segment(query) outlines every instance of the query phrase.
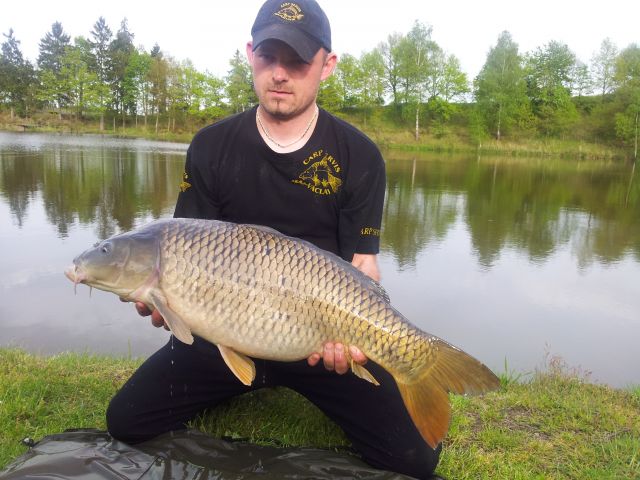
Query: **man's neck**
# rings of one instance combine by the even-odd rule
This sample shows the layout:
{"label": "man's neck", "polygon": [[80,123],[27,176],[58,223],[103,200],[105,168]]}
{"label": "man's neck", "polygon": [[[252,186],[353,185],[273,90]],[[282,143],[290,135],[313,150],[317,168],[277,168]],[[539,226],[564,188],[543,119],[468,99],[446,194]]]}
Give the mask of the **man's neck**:
{"label": "man's neck", "polygon": [[279,153],[289,153],[297,150],[303,147],[311,136],[317,123],[318,111],[317,105],[313,103],[302,113],[291,118],[286,117],[282,118],[268,113],[262,106],[258,106],[256,117],[257,128],[261,136],[267,145],[273,150]]}

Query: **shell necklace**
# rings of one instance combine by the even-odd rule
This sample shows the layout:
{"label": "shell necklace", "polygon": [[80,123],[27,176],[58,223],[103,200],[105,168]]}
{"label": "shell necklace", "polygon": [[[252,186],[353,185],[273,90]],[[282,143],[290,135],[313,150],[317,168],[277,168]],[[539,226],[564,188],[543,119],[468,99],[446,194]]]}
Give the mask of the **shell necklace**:
{"label": "shell necklace", "polygon": [[262,122],[260,114],[258,108],[256,111],[256,115],[258,123],[265,135],[270,141],[281,149],[285,149],[299,142],[305,137],[318,115],[319,110],[317,105],[313,116],[307,125],[300,137],[293,141],[287,144],[281,144],[276,141],[270,134],[267,129]]}

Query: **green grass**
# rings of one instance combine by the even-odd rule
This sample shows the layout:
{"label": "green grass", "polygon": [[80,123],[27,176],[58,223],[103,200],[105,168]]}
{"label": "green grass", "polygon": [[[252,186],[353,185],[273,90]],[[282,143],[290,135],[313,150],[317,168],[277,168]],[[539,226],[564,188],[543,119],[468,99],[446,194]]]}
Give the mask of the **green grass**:
{"label": "green grass", "polygon": [[[556,359],[552,359],[543,373],[520,374],[509,370],[505,361],[501,390],[479,397],[452,396],[453,419],[437,472],[450,479],[640,479],[640,386],[618,389],[588,383],[578,370],[568,368]],[[24,437],[38,438],[70,428],[105,428],[104,413],[110,397],[140,363],[136,360],[77,354],[66,354],[49,357],[35,356],[16,349],[0,349],[0,469],[26,449],[19,443]],[[267,389],[240,397],[207,413],[193,422],[193,426],[214,435],[246,439],[264,444],[332,447],[347,446],[348,442],[340,430],[308,401],[288,389]]]}

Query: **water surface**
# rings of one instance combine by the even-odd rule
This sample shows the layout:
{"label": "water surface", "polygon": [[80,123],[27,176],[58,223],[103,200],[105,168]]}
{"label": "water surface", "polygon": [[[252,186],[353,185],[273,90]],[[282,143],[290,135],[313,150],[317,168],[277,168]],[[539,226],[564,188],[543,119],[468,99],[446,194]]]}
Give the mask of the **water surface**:
{"label": "water surface", "polygon": [[[621,163],[487,157],[420,156],[387,151],[388,187],[384,213],[381,260],[383,283],[396,307],[418,326],[463,348],[500,373],[506,360],[509,368],[523,373],[542,367],[546,356],[561,356],[568,365],[591,373],[591,380],[621,386],[640,383],[640,257],[640,186],[632,165]],[[186,145],[104,137],[0,132],[0,346],[18,345],[35,352],[48,354],[69,350],[146,356],[166,341],[168,334],[137,316],[131,305],[120,303],[115,296],[79,285],[77,296],[62,272],[75,256],[97,240],[172,213],[182,173]]]}

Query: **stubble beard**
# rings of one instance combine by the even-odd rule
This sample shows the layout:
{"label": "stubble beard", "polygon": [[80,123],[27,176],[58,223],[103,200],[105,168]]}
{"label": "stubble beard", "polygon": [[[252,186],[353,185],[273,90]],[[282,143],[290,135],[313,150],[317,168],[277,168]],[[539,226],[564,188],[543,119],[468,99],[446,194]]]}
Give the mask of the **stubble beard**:
{"label": "stubble beard", "polygon": [[295,118],[300,115],[302,115],[308,110],[309,106],[315,103],[315,97],[312,101],[305,105],[298,105],[281,100],[268,100],[264,98],[260,100],[260,107],[270,116],[280,121],[290,120]]}
{"label": "stubble beard", "polygon": [[260,104],[263,110],[273,117],[279,120],[286,120],[295,117],[295,112],[291,111],[291,109],[287,109],[285,104],[281,101],[276,101],[271,103],[263,102]]}

